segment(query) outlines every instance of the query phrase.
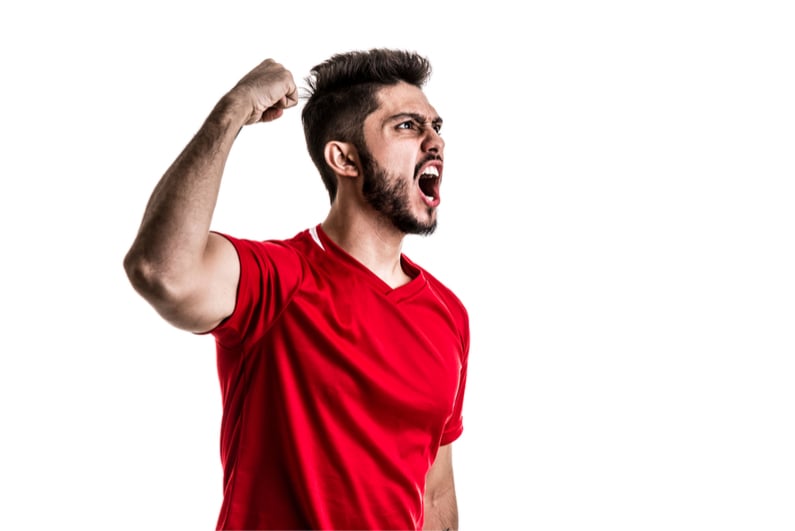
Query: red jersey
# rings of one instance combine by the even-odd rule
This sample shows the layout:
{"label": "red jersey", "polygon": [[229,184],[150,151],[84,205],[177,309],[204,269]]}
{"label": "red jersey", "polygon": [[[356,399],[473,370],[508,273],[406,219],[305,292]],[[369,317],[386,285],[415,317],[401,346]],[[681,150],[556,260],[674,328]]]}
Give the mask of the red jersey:
{"label": "red jersey", "polygon": [[394,289],[329,239],[319,225],[288,240],[259,242],[228,237],[239,254],[241,269],[235,312],[214,330],[223,403],[220,452],[224,469],[224,498],[217,529],[422,529],[425,478],[440,446],[454,441],[463,430],[461,413],[466,377],[469,337],[468,318],[464,306],[450,290],[403,255],[402,266],[413,280]]}

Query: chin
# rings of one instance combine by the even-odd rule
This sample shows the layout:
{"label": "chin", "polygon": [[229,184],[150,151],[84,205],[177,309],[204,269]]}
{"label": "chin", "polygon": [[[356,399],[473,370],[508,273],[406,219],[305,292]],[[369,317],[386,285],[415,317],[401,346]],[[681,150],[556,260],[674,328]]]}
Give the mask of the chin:
{"label": "chin", "polygon": [[423,222],[415,218],[410,220],[404,220],[400,223],[395,223],[396,227],[405,234],[413,234],[423,236],[431,235],[436,229],[437,225],[437,221],[434,219],[429,221]]}

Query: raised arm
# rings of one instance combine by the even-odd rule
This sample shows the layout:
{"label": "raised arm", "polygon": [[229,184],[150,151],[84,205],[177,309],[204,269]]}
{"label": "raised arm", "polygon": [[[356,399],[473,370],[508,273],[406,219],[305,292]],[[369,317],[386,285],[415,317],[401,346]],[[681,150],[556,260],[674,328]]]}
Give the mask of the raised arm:
{"label": "raised arm", "polygon": [[223,237],[210,233],[210,225],[225,164],[236,136],[244,125],[275,120],[288,108],[297,104],[296,86],[290,72],[273,60],[267,59],[241,79],[216,105],[198,132],[168,169],[156,186],[147,205],[139,231],[124,260],[124,267],[133,286],[165,319],[176,327],[195,332],[209,331],[233,312],[239,278],[239,261],[231,244]]}

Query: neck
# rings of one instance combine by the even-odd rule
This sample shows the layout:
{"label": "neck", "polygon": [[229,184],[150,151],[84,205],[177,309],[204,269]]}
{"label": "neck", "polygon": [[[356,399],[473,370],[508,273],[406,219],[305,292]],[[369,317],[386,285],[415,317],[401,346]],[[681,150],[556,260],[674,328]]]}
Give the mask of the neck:
{"label": "neck", "polygon": [[369,269],[386,283],[394,288],[404,284],[411,280],[402,268],[400,259],[404,234],[397,230],[387,219],[357,210],[339,208],[335,202],[321,226],[326,235],[340,247]]}

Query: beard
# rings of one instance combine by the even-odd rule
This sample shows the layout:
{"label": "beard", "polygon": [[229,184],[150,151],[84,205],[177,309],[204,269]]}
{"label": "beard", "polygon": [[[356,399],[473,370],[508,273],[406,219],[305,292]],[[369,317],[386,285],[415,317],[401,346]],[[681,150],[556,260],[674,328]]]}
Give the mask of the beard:
{"label": "beard", "polygon": [[[411,213],[410,205],[411,184],[404,180],[396,179],[390,180],[389,173],[374,160],[366,149],[358,149],[363,167],[363,196],[370,206],[385,218],[390,221],[393,226],[405,234],[430,235],[436,230],[437,220],[432,216],[434,208],[428,207],[427,211],[430,221],[424,222]],[[415,181],[418,177],[416,173],[425,161],[415,167]]]}

